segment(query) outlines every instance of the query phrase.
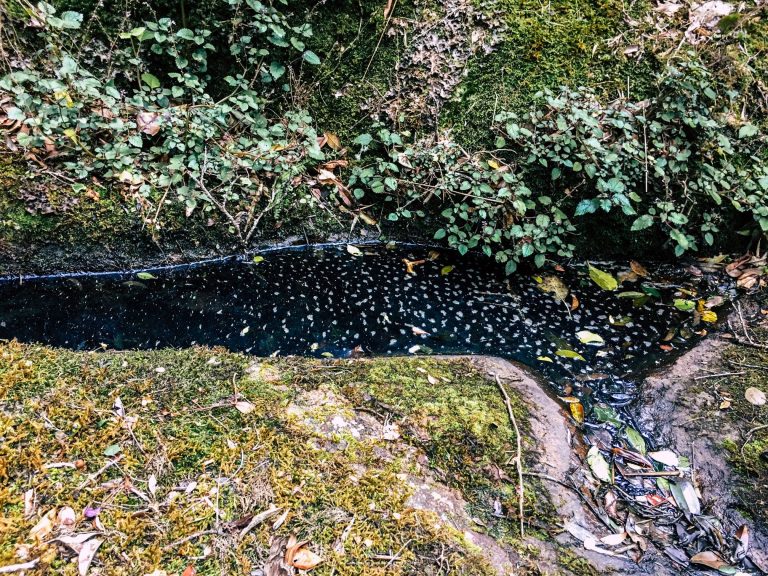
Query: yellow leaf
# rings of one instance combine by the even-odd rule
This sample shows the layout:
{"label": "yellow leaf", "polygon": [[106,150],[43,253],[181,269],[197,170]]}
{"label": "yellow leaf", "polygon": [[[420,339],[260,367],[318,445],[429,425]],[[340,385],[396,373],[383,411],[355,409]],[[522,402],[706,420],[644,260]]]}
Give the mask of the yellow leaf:
{"label": "yellow leaf", "polygon": [[324,135],[326,138],[328,145],[334,150],[340,150],[342,146],[340,140],[336,134],[329,132],[325,132]]}
{"label": "yellow leaf", "polygon": [[709,323],[715,323],[718,319],[717,315],[714,311],[706,310],[701,313],[701,321]]}
{"label": "yellow leaf", "polygon": [[614,291],[618,286],[618,282],[612,275],[597,268],[589,264],[589,276],[596,284],[605,290]]}
{"label": "yellow leaf", "polygon": [[500,168],[500,164],[497,161],[493,160],[488,160],[488,165],[495,170],[497,170]]}
{"label": "yellow leaf", "polygon": [[447,266],[442,267],[440,273],[444,276],[450,273],[454,268],[455,267],[451,265],[447,265]]}
{"label": "yellow leaf", "polygon": [[71,139],[75,144],[78,144],[79,142],[76,130],[71,128],[68,128],[63,131],[64,135],[65,135]]}
{"label": "yellow leaf", "polygon": [[580,341],[585,344],[591,344],[602,345],[605,343],[602,337],[592,332],[586,330],[582,330],[576,334]]}
{"label": "yellow leaf", "polygon": [[574,359],[583,361],[587,361],[582,355],[574,351],[566,349],[556,350],[555,354],[562,357]]}

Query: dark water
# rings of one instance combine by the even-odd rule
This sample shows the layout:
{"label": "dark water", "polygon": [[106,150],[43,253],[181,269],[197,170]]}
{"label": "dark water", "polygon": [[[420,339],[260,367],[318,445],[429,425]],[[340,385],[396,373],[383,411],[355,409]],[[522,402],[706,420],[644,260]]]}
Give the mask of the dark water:
{"label": "dark water", "polygon": [[[499,266],[484,258],[431,253],[426,248],[361,246],[362,255],[351,255],[345,246],[311,250],[264,253],[262,261],[229,261],[150,273],[154,278],[135,273],[69,276],[0,281],[0,337],[75,349],[145,349],[199,345],[219,346],[256,355],[298,355],[347,357],[352,355],[467,354],[489,354],[510,358],[536,368],[560,389],[569,383],[588,382],[598,395],[621,406],[636,394],[632,374],[660,361],[667,352],[661,350],[662,340],[687,318],[660,298],[648,298],[641,303],[598,288],[578,266],[558,275],[572,291],[564,303],[541,291],[535,277],[520,275],[508,278]],[[576,334],[586,330],[601,337],[602,343],[584,344]],[[684,341],[667,341],[665,348],[686,346]],[[421,261],[409,274],[405,261]],[[579,354],[584,360],[562,355]],[[638,290],[636,285],[621,289]]]}

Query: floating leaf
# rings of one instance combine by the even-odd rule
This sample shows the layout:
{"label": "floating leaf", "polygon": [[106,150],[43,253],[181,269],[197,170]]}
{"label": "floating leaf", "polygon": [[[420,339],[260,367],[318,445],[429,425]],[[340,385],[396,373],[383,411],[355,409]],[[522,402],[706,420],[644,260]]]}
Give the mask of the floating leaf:
{"label": "floating leaf", "polygon": [[264,257],[260,255],[257,255],[253,257],[252,262],[257,264],[264,261],[265,259]]}
{"label": "floating leaf", "polygon": [[440,273],[443,276],[448,275],[454,268],[454,266],[450,265],[448,265],[441,268]]}
{"label": "floating leaf", "polygon": [[674,300],[673,304],[675,308],[681,311],[687,312],[693,310],[695,307],[695,302],[691,300],[681,299],[678,298]]}
{"label": "floating leaf", "polygon": [[634,299],[638,298],[642,298],[646,296],[646,294],[642,292],[634,291],[626,291],[617,294],[618,299],[619,298],[630,298]]}
{"label": "floating leaf", "polygon": [[745,390],[745,399],[750,403],[756,406],[762,406],[766,404],[766,394],[761,390],[754,387],[750,387]]}
{"label": "floating leaf", "polygon": [[662,295],[660,291],[656,288],[652,286],[648,285],[642,285],[641,290],[646,294],[657,298],[661,298]]}
{"label": "floating leaf", "polygon": [[642,454],[646,454],[646,444],[644,439],[640,433],[635,429],[631,427],[627,427],[625,431],[627,438],[629,442],[630,446]]}
{"label": "floating leaf", "polygon": [[639,276],[645,277],[649,275],[648,270],[636,261],[632,260],[630,263],[630,267],[633,272]]}
{"label": "floating leaf", "polygon": [[604,482],[610,482],[611,478],[609,464],[596,446],[592,446],[588,452],[587,457],[587,462],[596,478]]}
{"label": "floating leaf", "polygon": [[618,413],[611,407],[605,404],[595,404],[591,412],[597,421],[605,423],[609,423],[616,427],[620,427],[623,423],[619,417]]}
{"label": "floating leaf", "polygon": [[600,336],[592,332],[585,330],[583,330],[576,333],[577,336],[581,342],[585,344],[604,345],[605,343],[604,339]]}
{"label": "floating leaf", "polygon": [[679,466],[679,458],[673,451],[669,450],[660,450],[662,451],[649,452],[648,455],[650,457],[655,461],[668,466],[675,467]]}
{"label": "floating leaf", "polygon": [[354,256],[362,256],[362,252],[360,249],[353,245],[347,245],[346,248],[348,253]]}
{"label": "floating leaf", "polygon": [[555,352],[555,354],[562,357],[574,359],[583,361],[587,361],[582,355],[572,350],[564,349],[560,349]]}
{"label": "floating leaf", "polygon": [[537,357],[537,360],[547,362],[552,363],[553,361],[550,357],[546,356],[541,356]]}
{"label": "floating leaf", "polygon": [[152,274],[148,272],[139,272],[138,274],[137,272],[137,277],[142,280],[152,280],[157,278]]}
{"label": "floating leaf", "polygon": [[556,276],[550,275],[541,278],[537,286],[540,291],[550,294],[558,301],[564,301],[567,297],[569,293],[568,287],[564,284],[562,280]]}
{"label": "floating leaf", "polygon": [[612,275],[597,268],[589,264],[589,276],[595,283],[603,289],[611,291],[616,290],[618,286],[618,282]]}

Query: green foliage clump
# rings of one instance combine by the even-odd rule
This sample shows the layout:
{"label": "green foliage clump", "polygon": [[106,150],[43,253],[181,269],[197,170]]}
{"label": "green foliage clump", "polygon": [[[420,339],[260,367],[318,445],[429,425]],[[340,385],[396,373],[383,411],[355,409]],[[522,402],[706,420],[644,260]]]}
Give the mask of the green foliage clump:
{"label": "green foliage clump", "polygon": [[361,162],[353,169],[350,184],[357,198],[376,194],[391,206],[388,219],[431,218],[435,239],[444,239],[462,253],[478,247],[513,271],[521,260],[532,256],[539,267],[549,255],[573,256],[573,235],[580,215],[620,212],[631,223],[631,233],[655,227],[665,234],[676,255],[715,244],[715,236],[739,212],[751,218],[758,233],[768,232],[768,162],[765,139],[753,123],[733,120],[729,115],[736,93],[721,94],[707,69],[693,58],[670,65],[658,78],[657,95],[640,102],[617,100],[605,105],[589,89],[540,92],[533,110],[524,118],[507,111],[495,115],[495,150],[469,155],[456,144],[442,141],[427,147],[422,143],[405,145],[401,136],[381,127],[374,135],[361,135],[356,141],[361,147]]}
{"label": "green foliage clump", "polygon": [[265,214],[282,205],[307,201],[295,185],[310,163],[323,159],[309,115],[302,111],[272,112],[269,105],[290,88],[286,82],[288,64],[279,59],[283,56],[318,65],[318,56],[306,48],[304,40],[312,34],[307,24],[291,25],[278,9],[254,0],[228,0],[229,19],[218,23],[218,28],[229,30],[229,55],[234,64],[227,74],[212,75],[207,60],[215,48],[208,40],[211,30],[179,28],[167,17],[119,33],[120,45],[113,50],[109,67],[92,63],[95,54],[76,52],[83,15],[72,11],[57,14],[51,5],[26,6],[28,13],[42,25],[24,67],[12,70],[0,82],[0,89],[13,97],[14,106],[7,110],[8,118],[23,125],[16,138],[18,145],[32,153],[54,151],[75,182],[72,187],[77,194],[93,180],[119,185],[144,214],[146,222],[154,227],[161,208],[169,201],[183,203],[188,214],[199,208],[220,212],[242,244],[248,242]]}

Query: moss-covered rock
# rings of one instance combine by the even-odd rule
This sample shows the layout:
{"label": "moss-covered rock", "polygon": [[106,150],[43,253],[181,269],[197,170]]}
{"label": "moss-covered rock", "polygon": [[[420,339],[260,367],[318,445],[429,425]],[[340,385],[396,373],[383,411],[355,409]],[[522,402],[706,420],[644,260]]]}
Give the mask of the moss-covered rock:
{"label": "moss-covered rock", "polygon": [[[261,360],[210,349],[88,354],[10,343],[0,344],[0,516],[0,565],[38,557],[36,572],[76,573],[72,550],[54,537],[71,532],[97,531],[102,543],[95,560],[105,574],[179,573],[191,563],[199,574],[247,573],[269,562],[270,549],[293,533],[324,560],[315,574],[496,574],[501,560],[518,574],[538,574],[528,546],[518,541],[515,490],[503,478],[514,436],[496,385],[466,361],[384,359],[368,361]],[[548,505],[543,491],[531,483],[526,515],[543,522]],[[74,526],[62,526],[56,519],[66,506],[75,510]],[[527,412],[517,394],[512,398],[519,421],[527,426]],[[46,517],[53,521],[36,540],[30,532]],[[262,522],[241,534],[254,516],[273,509]]]}

